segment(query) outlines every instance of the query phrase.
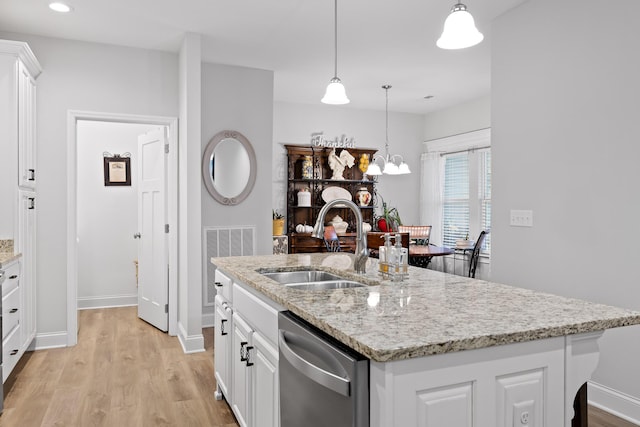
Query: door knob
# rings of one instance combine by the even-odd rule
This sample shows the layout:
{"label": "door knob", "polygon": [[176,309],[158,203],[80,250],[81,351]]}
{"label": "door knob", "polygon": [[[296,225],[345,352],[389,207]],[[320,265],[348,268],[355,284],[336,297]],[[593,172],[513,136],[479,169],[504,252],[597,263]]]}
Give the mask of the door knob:
{"label": "door knob", "polygon": [[141,233],[139,232],[137,233],[136,233],[133,235],[134,239],[138,239],[141,238]]}

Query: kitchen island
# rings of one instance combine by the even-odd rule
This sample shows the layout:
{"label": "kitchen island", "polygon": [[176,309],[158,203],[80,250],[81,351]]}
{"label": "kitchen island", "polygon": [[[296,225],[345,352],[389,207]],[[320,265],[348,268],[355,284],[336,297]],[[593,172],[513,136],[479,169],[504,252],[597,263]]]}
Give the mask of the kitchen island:
{"label": "kitchen island", "polygon": [[[640,324],[640,313],[614,307],[413,267],[409,267],[409,277],[402,282],[380,280],[376,258],[367,260],[367,274],[357,276],[353,271],[353,255],[340,253],[213,258],[212,263],[235,282],[241,283],[370,359],[370,417],[372,426],[412,425],[483,426],[570,426],[573,415],[573,401],[577,391],[590,377],[597,364],[598,356],[597,340],[605,329]],[[281,285],[261,274],[265,272],[307,268],[326,270],[369,285],[364,287],[321,291],[300,291]]]}

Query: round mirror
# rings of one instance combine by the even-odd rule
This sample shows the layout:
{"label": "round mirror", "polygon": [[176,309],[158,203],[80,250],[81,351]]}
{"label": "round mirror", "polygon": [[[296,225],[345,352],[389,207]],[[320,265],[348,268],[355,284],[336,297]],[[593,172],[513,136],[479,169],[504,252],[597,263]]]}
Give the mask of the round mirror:
{"label": "round mirror", "polygon": [[256,174],[256,160],[255,153],[248,139],[240,133],[235,131],[225,130],[215,135],[206,146],[203,156],[202,170],[205,186],[213,198],[224,205],[234,205],[243,201],[251,191],[255,182]]}

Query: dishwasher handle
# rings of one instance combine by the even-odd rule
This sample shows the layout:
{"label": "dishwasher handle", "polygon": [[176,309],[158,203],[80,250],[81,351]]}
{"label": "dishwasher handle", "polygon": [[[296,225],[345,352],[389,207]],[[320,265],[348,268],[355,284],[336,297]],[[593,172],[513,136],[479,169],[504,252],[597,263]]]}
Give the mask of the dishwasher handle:
{"label": "dishwasher handle", "polygon": [[298,354],[287,343],[288,336],[292,343],[295,339],[297,345],[315,353],[319,356],[323,356],[328,359],[335,360],[333,356],[319,345],[311,341],[305,339],[288,331],[279,330],[279,348],[281,353],[291,365],[304,375],[315,382],[324,386],[335,392],[347,397],[350,396],[350,380],[344,371],[344,377],[323,369],[315,365]]}

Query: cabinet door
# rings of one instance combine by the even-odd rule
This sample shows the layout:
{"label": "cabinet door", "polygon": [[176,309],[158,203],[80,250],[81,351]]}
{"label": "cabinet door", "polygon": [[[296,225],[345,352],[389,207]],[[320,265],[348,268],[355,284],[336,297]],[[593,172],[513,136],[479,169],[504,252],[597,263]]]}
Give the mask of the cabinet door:
{"label": "cabinet door", "polygon": [[233,330],[232,359],[231,363],[232,367],[232,409],[240,426],[247,427],[252,425],[249,411],[252,406],[250,396],[251,370],[248,369],[246,361],[247,357],[247,347],[252,345],[250,341],[252,338],[253,331],[245,321],[237,313],[233,313]]}
{"label": "cabinet door", "polygon": [[35,294],[36,282],[36,261],[35,257],[36,253],[36,197],[35,193],[26,191],[20,191],[20,203],[19,228],[18,251],[22,253],[21,266],[22,267],[20,285],[22,289],[20,325],[21,325],[21,351],[24,351],[31,343],[35,336],[36,330],[36,298]]}
{"label": "cabinet door", "polygon": [[22,62],[19,62],[18,85],[18,127],[19,131],[18,135],[19,153],[19,186],[34,189],[36,181],[35,150],[36,139],[35,100],[36,89],[35,88],[35,82]]}
{"label": "cabinet door", "polygon": [[[218,388],[229,401],[230,370],[231,333],[232,335],[230,309],[227,302],[219,295],[215,299],[215,316],[214,339],[214,360],[215,376]],[[216,396],[218,400],[222,396]]]}
{"label": "cabinet door", "polygon": [[279,390],[278,367],[278,351],[258,332],[253,333],[253,347],[250,351],[249,361],[252,369],[252,401],[254,402],[252,418],[254,427],[276,427],[280,425],[279,418]]}

